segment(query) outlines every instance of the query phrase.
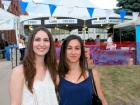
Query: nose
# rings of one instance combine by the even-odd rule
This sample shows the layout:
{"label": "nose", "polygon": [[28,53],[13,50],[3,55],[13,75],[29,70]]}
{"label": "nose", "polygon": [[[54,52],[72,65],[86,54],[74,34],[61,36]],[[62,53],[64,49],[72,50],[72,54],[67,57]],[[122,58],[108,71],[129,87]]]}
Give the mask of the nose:
{"label": "nose", "polygon": [[72,50],[72,54],[75,54],[75,49],[73,48]]}
{"label": "nose", "polygon": [[40,46],[44,46],[44,41],[41,41],[40,44]]}

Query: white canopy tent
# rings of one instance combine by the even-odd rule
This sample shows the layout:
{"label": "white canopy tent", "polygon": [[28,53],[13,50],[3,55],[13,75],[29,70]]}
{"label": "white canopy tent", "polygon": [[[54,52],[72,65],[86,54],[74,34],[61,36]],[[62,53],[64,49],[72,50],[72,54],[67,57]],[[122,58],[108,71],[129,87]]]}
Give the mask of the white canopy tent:
{"label": "white canopy tent", "polygon": [[[29,16],[20,16],[20,21],[22,21],[35,18],[46,17],[51,17],[49,6],[48,4],[52,4],[56,5],[56,8],[54,12],[52,17],[67,17],[80,19],[85,20],[96,18],[102,18],[111,17],[115,17],[119,18],[120,16],[118,14],[114,13],[114,11],[113,10],[105,9],[100,9],[95,5],[94,5],[88,0],[60,0],[60,2],[49,2],[39,3],[35,3],[31,1],[29,1],[29,3],[27,7],[27,9],[26,9],[29,14]],[[94,8],[94,11],[92,16],[91,18],[88,12],[87,8]]]}
{"label": "white canopy tent", "polygon": [[[63,17],[70,16],[68,17],[78,18],[84,20],[86,20],[94,18],[106,17],[108,16],[115,17],[119,17],[119,15],[114,13],[113,10],[110,10],[100,9],[94,4],[93,4],[88,0],[61,0],[58,5],[58,6],[55,11],[54,14],[54,16],[59,17],[57,16]],[[88,14],[87,8],[94,8],[94,11],[92,17],[90,17],[89,12]]]}
{"label": "white canopy tent", "polygon": [[114,28],[122,28],[126,27],[130,26],[128,27],[132,26],[133,27],[137,25],[140,25],[140,17],[139,17],[135,20],[131,20],[127,22],[121,23],[117,25],[114,25]]}
{"label": "white canopy tent", "polygon": [[17,25],[16,27],[17,24],[17,21],[18,17],[0,8],[0,30],[9,30],[16,29]]}
{"label": "white canopy tent", "polygon": [[130,22],[125,22],[114,26],[114,28],[118,28],[122,29],[127,27],[130,28],[132,27],[135,28],[136,44],[136,64],[140,64],[140,17],[137,18],[137,19],[129,21]]}
{"label": "white canopy tent", "polygon": [[19,30],[20,27],[19,18],[20,17],[13,15],[15,14],[12,14],[8,12],[7,11],[0,8],[0,30],[4,31],[4,30],[8,31],[9,30],[15,30],[16,36],[17,43],[19,41],[17,40],[18,38],[20,28]]}

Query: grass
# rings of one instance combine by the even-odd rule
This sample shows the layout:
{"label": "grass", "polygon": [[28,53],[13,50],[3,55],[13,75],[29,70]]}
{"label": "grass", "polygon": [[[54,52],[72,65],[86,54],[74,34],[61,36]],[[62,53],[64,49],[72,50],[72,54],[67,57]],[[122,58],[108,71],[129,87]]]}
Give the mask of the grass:
{"label": "grass", "polygon": [[99,66],[97,67],[101,75],[101,83],[104,90],[105,95],[109,104],[110,105],[140,105],[140,65],[136,65],[128,66],[124,65],[126,66]]}

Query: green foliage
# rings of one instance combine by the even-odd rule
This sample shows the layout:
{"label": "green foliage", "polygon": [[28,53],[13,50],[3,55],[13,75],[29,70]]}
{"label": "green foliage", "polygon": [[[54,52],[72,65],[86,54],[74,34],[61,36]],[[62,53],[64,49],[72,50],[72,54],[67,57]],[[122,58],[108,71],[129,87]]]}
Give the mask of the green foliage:
{"label": "green foliage", "polygon": [[127,15],[132,15],[132,12],[140,12],[140,0],[117,0],[118,2],[117,7],[120,7],[117,9],[115,9],[116,13],[119,13],[119,10],[123,9],[127,11]]}
{"label": "green foliage", "polygon": [[140,12],[140,4],[138,3],[133,3],[132,8],[133,6],[134,11],[139,12]]}
{"label": "green foliage", "polygon": [[140,3],[140,0],[137,0],[138,3]]}
{"label": "green foliage", "polygon": [[128,3],[133,3],[137,1],[138,0],[128,0]]}

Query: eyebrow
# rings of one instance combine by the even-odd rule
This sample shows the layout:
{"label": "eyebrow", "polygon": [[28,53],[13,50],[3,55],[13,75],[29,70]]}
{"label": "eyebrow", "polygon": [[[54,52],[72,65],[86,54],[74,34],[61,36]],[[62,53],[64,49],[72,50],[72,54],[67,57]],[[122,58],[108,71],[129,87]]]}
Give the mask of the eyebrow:
{"label": "eyebrow", "polygon": [[[41,39],[41,37],[36,37],[33,39],[39,39],[37,38]],[[50,39],[48,37],[44,37],[46,38],[42,38],[45,39]]]}
{"label": "eyebrow", "polygon": [[[74,47],[82,47],[79,45],[75,46]],[[66,46],[69,47],[73,47],[71,45]]]}

